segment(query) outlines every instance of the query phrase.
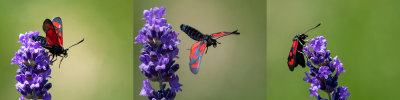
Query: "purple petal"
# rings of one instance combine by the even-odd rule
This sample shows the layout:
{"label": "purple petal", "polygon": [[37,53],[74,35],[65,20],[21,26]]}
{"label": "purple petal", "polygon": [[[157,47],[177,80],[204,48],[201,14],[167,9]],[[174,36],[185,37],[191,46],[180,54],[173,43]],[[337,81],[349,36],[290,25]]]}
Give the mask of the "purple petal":
{"label": "purple petal", "polygon": [[329,67],[327,66],[323,66],[319,68],[319,78],[322,78],[327,79],[332,73],[333,72],[329,71]]}
{"label": "purple petal", "polygon": [[178,75],[173,75],[171,80],[169,82],[171,89],[171,91],[177,93],[178,91],[182,91],[182,89],[180,87],[183,85],[179,83],[179,79]]}
{"label": "purple petal", "polygon": [[43,100],[51,100],[51,94],[50,93],[46,93],[45,96],[44,98],[43,96]]}
{"label": "purple petal", "polygon": [[154,90],[153,89],[150,84],[149,79],[145,79],[147,80],[143,80],[143,86],[140,93],[141,96],[151,96]]}
{"label": "purple petal", "polygon": [[338,76],[340,73],[344,73],[346,71],[343,69],[343,65],[337,57],[338,56],[334,57],[333,64],[333,65],[337,70],[337,71]]}

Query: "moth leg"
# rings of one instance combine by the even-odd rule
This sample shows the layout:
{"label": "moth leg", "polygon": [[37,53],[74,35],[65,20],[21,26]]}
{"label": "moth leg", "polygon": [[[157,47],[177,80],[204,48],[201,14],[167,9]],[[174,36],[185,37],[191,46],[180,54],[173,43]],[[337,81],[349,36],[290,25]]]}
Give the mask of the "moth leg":
{"label": "moth leg", "polygon": [[[306,55],[303,51],[299,51],[299,49],[297,52],[302,54],[305,55]],[[300,42],[297,42],[301,45],[303,46],[305,45]]]}
{"label": "moth leg", "polygon": [[61,56],[62,58],[59,63],[59,69],[60,67],[62,62],[65,57],[63,56]]}
{"label": "moth leg", "polygon": [[[303,46],[305,45],[299,41],[298,43]],[[307,41],[304,43],[307,43],[308,40],[304,40]]]}
{"label": "moth leg", "polygon": [[305,61],[309,61],[309,58],[308,58],[306,53],[302,51],[297,51],[297,52],[302,54],[306,56],[304,57],[308,60]]}
{"label": "moth leg", "polygon": [[47,57],[45,57],[42,59],[37,63],[40,63],[44,61]]}
{"label": "moth leg", "polygon": [[305,43],[310,43],[310,40],[305,40],[304,39]]}
{"label": "moth leg", "polygon": [[50,55],[53,57],[49,60],[52,61],[53,60],[54,56]]}
{"label": "moth leg", "polygon": [[52,53],[52,57],[50,61],[53,62],[54,62],[54,55]]}
{"label": "moth leg", "polygon": [[[304,54],[302,55],[307,55],[305,52],[301,51],[296,51],[299,53]],[[306,56],[306,58],[307,58],[307,57]]]}
{"label": "moth leg", "polygon": [[[52,60],[52,62],[55,62],[57,60],[57,56],[53,55],[53,58],[55,58],[55,60]],[[55,56],[55,57],[54,56]]]}
{"label": "moth leg", "polygon": [[301,51],[297,51],[297,52],[302,54],[305,55],[306,55],[305,52]]}
{"label": "moth leg", "polygon": [[204,53],[207,53],[208,49],[208,47],[206,47],[206,52]]}

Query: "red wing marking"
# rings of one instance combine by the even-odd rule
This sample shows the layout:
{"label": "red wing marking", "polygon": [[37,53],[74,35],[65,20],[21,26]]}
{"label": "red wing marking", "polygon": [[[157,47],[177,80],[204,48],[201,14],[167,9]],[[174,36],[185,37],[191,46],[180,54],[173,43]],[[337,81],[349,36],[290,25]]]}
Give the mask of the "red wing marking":
{"label": "red wing marking", "polygon": [[43,24],[43,29],[46,34],[46,42],[47,42],[49,46],[56,45],[61,45],[62,47],[62,43],[60,41],[60,37],[57,32],[54,25],[53,24],[49,19],[46,19]]}
{"label": "red wing marking", "polygon": [[294,61],[293,57],[288,63],[291,67],[292,66],[294,62]]}
{"label": "red wing marking", "polygon": [[198,42],[194,44],[193,44],[191,48],[190,61],[189,65],[192,72],[192,73],[196,74],[198,72],[201,61],[201,59],[204,53],[206,46],[207,48],[207,43],[202,42]]}
{"label": "red wing marking", "polygon": [[288,64],[291,66],[293,66],[295,57],[297,51],[298,41],[296,40],[294,41],[293,42],[292,47],[290,52],[289,53],[289,58],[291,59],[288,60]]}
{"label": "red wing marking", "polygon": [[294,41],[293,44],[293,49],[294,47],[293,51],[293,55],[296,55],[298,43],[298,41]]}
{"label": "red wing marking", "polygon": [[63,45],[63,35],[61,30],[59,29],[63,27],[62,26],[61,24],[57,22],[53,22],[53,26],[54,25],[56,29],[55,28],[57,35],[58,39],[57,39],[61,46]]}
{"label": "red wing marking", "polygon": [[200,44],[202,42],[196,42],[196,43],[192,45],[191,50],[190,59],[191,61],[193,57],[196,51],[196,50]]}
{"label": "red wing marking", "polygon": [[199,62],[200,61],[196,61],[196,62],[190,67],[195,69],[198,68]]}
{"label": "red wing marking", "polygon": [[219,37],[224,35],[228,33],[222,32],[221,32],[219,33],[212,34],[213,37],[216,38],[214,37]]}

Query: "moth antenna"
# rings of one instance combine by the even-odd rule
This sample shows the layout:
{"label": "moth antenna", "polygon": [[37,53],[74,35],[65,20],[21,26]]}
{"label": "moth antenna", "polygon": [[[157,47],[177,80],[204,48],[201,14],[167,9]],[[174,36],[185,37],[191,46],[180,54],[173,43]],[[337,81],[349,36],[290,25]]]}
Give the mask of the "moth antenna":
{"label": "moth antenna", "polygon": [[83,39],[76,43],[72,45],[66,49],[64,50],[68,50],[68,49],[81,43],[84,41],[84,37]]}
{"label": "moth antenna", "polygon": [[315,26],[314,27],[309,29],[303,33],[301,34],[306,34],[308,32],[318,27],[323,23],[321,22]]}

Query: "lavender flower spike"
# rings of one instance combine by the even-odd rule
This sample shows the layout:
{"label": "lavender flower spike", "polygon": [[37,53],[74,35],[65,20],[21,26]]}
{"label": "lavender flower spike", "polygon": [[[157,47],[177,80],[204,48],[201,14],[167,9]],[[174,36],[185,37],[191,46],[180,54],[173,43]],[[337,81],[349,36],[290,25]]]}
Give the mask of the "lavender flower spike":
{"label": "lavender flower spike", "polygon": [[51,78],[50,74],[51,74],[50,64],[51,66],[53,62],[50,62],[50,57],[46,51],[45,53],[45,48],[41,47],[39,43],[32,40],[32,36],[38,36],[39,32],[37,31],[35,32],[28,32],[24,34],[20,34],[18,42],[22,44],[22,45],[18,51],[16,52],[11,64],[16,64],[20,67],[17,71],[16,80],[19,82],[15,85],[17,90],[21,93],[23,97],[20,97],[19,100],[30,99],[32,99],[37,100],[35,99],[51,100],[51,94],[47,92],[52,86],[52,84],[48,82],[47,78]]}
{"label": "lavender flower spike", "polygon": [[[146,22],[136,38],[134,44],[138,43],[142,44],[144,48],[141,50],[141,54],[138,59],[143,63],[139,67],[140,71],[149,79],[143,80],[143,87],[140,93],[141,96],[147,96],[151,100],[173,100],[175,96],[178,91],[182,91],[178,76],[174,74],[179,68],[179,64],[174,64],[175,62],[174,58],[180,58],[177,56],[180,49],[176,46],[180,44],[180,40],[176,37],[180,34],[172,29],[172,25],[168,24],[166,19],[161,17],[165,15],[165,7],[155,7],[148,10],[144,10],[143,15]],[[150,85],[150,81],[159,82],[159,90],[155,91]],[[163,84],[163,82],[169,82],[171,88],[165,89],[166,84]]]}
{"label": "lavender flower spike", "polygon": [[[303,80],[311,84],[310,91],[311,94],[310,97],[313,96],[317,98],[319,100],[328,100],[324,98],[323,98],[318,94],[318,90],[322,90],[328,94],[328,99],[331,100],[343,100],[347,99],[350,95],[350,93],[347,93],[348,89],[347,87],[338,87],[338,83],[337,81],[339,77],[340,74],[345,72],[344,68],[343,70],[343,65],[337,57],[337,56],[332,59],[330,56],[330,51],[326,49],[327,40],[322,36],[320,36],[311,40],[310,44],[306,45],[303,49],[304,52],[309,60],[307,62],[307,66],[309,66],[310,70],[309,72],[306,72],[306,76]],[[336,69],[336,73],[334,73],[335,71]]]}

